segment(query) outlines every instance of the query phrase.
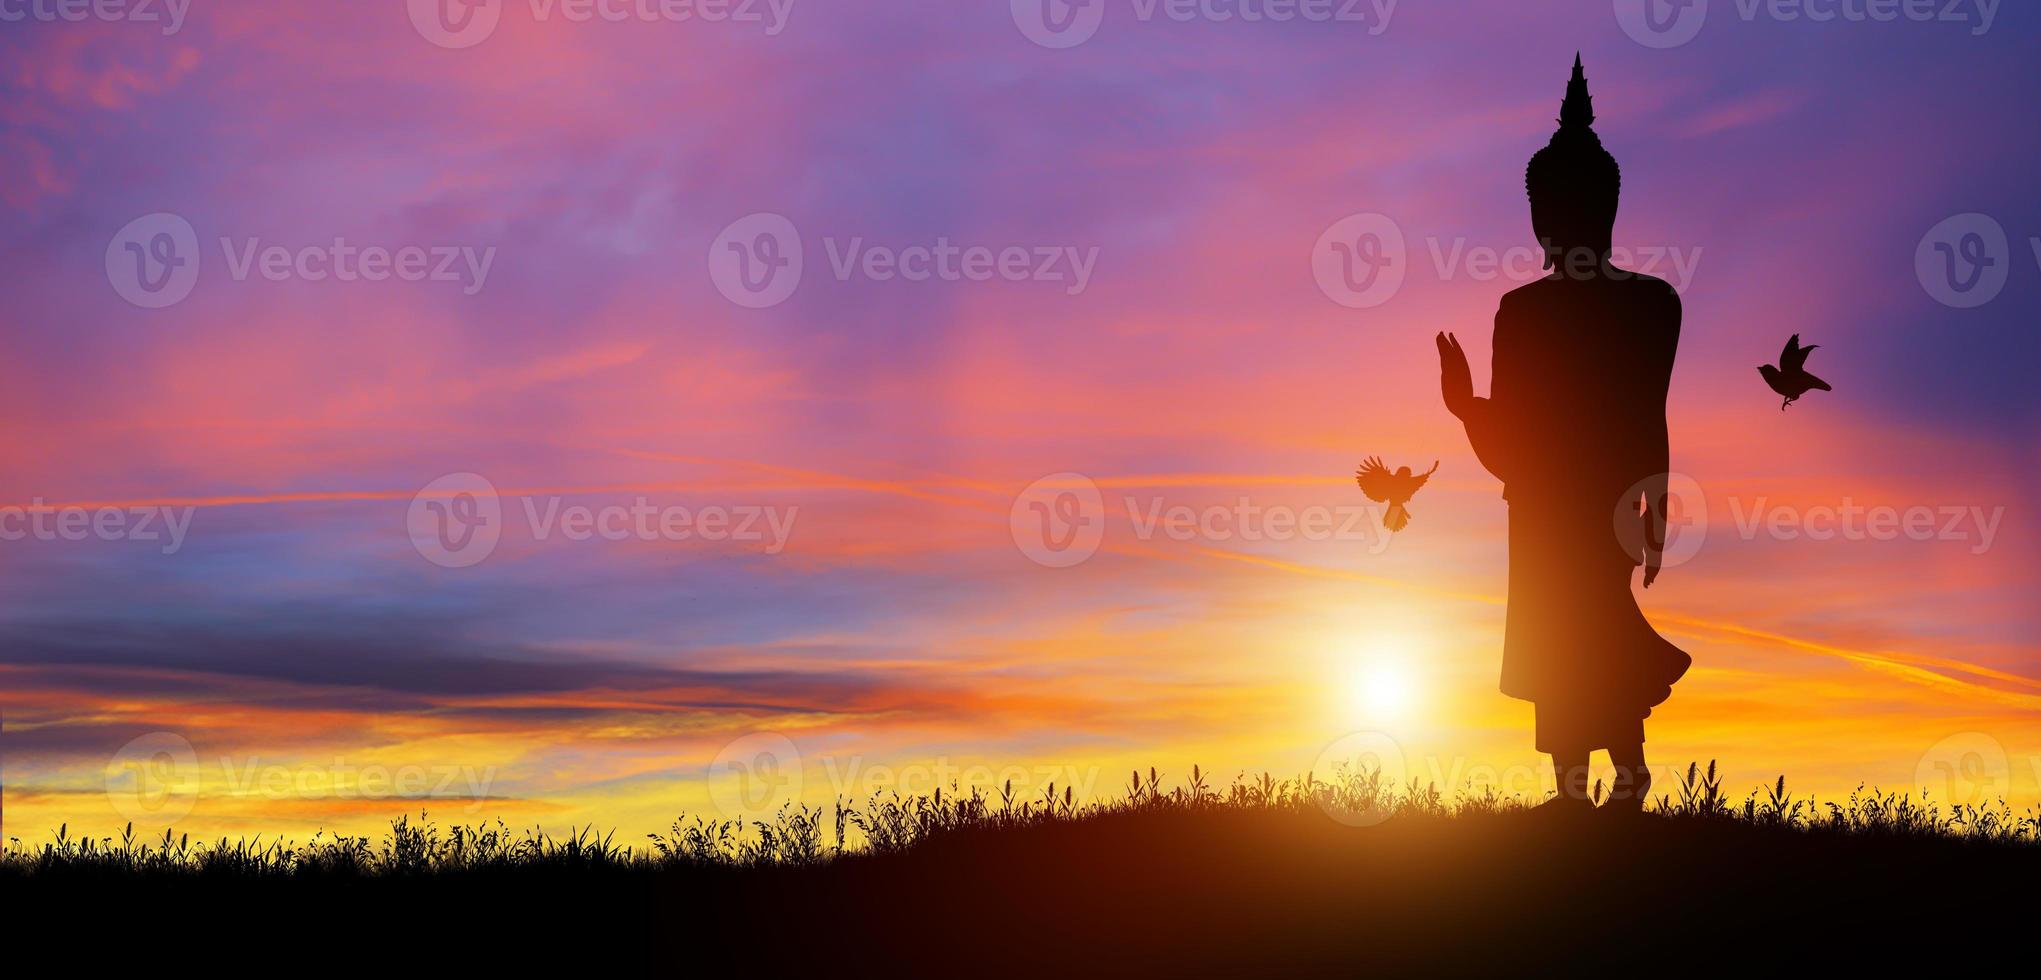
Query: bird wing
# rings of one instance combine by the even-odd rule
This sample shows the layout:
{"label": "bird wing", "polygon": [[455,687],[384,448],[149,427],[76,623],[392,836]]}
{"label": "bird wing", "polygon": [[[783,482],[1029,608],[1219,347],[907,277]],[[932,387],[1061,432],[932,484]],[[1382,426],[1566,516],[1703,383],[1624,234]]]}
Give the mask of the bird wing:
{"label": "bird wing", "polygon": [[1386,501],[1394,490],[1395,478],[1386,468],[1378,457],[1369,457],[1356,472],[1357,484],[1367,497],[1378,502]]}
{"label": "bird wing", "polygon": [[1785,372],[1789,374],[1801,371],[1809,353],[1820,345],[1799,346],[1799,335],[1795,333],[1789,341],[1781,354],[1779,367]]}
{"label": "bird wing", "polygon": [[1435,460],[1433,467],[1429,470],[1412,478],[1407,487],[1406,500],[1409,494],[1413,494],[1424,486],[1439,467],[1439,461]]}

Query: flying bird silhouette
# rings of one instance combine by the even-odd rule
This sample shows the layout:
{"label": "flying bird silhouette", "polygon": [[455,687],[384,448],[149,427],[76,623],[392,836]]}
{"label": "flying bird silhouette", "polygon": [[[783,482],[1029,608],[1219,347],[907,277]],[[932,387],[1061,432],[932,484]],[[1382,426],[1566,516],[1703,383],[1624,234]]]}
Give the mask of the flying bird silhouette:
{"label": "flying bird silhouette", "polygon": [[1408,525],[1410,514],[1404,506],[1438,468],[1437,460],[1430,470],[1421,475],[1414,475],[1408,466],[1400,467],[1392,474],[1378,457],[1369,457],[1357,471],[1356,479],[1359,486],[1370,499],[1379,502],[1387,502],[1391,505],[1385,513],[1383,520],[1385,526],[1392,531],[1399,531]]}
{"label": "flying bird silhouette", "polygon": [[1832,392],[1831,385],[1804,370],[1804,365],[1809,353],[1821,345],[1799,346],[1799,335],[1795,334],[1789,340],[1781,352],[1779,365],[1762,365],[1758,369],[1770,388],[1783,396],[1782,411],[1812,388]]}

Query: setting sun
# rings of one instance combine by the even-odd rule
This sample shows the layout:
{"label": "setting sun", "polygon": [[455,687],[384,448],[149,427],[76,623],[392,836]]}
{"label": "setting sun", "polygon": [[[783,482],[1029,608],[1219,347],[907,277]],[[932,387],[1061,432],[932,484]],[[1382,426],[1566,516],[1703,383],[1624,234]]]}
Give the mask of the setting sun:
{"label": "setting sun", "polygon": [[1413,710],[1418,699],[1418,686],[1416,680],[1414,644],[1404,637],[1381,639],[1371,644],[1358,655],[1349,675],[1348,700],[1351,706],[1361,711],[1367,720],[1405,716]]}

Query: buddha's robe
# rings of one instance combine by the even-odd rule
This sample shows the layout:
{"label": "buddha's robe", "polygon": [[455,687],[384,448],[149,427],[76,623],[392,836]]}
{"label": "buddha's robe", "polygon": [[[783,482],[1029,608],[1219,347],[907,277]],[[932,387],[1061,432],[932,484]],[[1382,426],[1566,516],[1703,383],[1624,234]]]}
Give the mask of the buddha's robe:
{"label": "buddha's robe", "polygon": [[1636,503],[1662,485],[1668,466],[1666,400],[1682,316],[1678,295],[1663,281],[1618,270],[1607,276],[1541,279],[1504,296],[1494,326],[1491,398],[1477,400],[1466,421],[1471,443],[1486,468],[1503,481],[1509,508],[1508,608],[1501,691],[1537,705],[1539,749],[1586,750],[1643,741],[1642,721],[1691,664],[1689,656],[1659,635],[1642,614],[1630,589],[1634,570],[1643,558],[1644,518]]}

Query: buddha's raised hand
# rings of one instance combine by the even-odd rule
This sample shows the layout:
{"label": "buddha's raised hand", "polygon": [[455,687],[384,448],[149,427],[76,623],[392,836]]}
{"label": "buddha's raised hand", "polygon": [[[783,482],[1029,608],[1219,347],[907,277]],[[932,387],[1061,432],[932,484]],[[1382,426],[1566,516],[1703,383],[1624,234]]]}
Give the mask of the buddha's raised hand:
{"label": "buddha's raised hand", "polygon": [[1441,369],[1441,388],[1446,407],[1457,417],[1463,417],[1474,400],[1471,372],[1466,356],[1456,337],[1449,333],[1441,332],[1435,338],[1439,353]]}

